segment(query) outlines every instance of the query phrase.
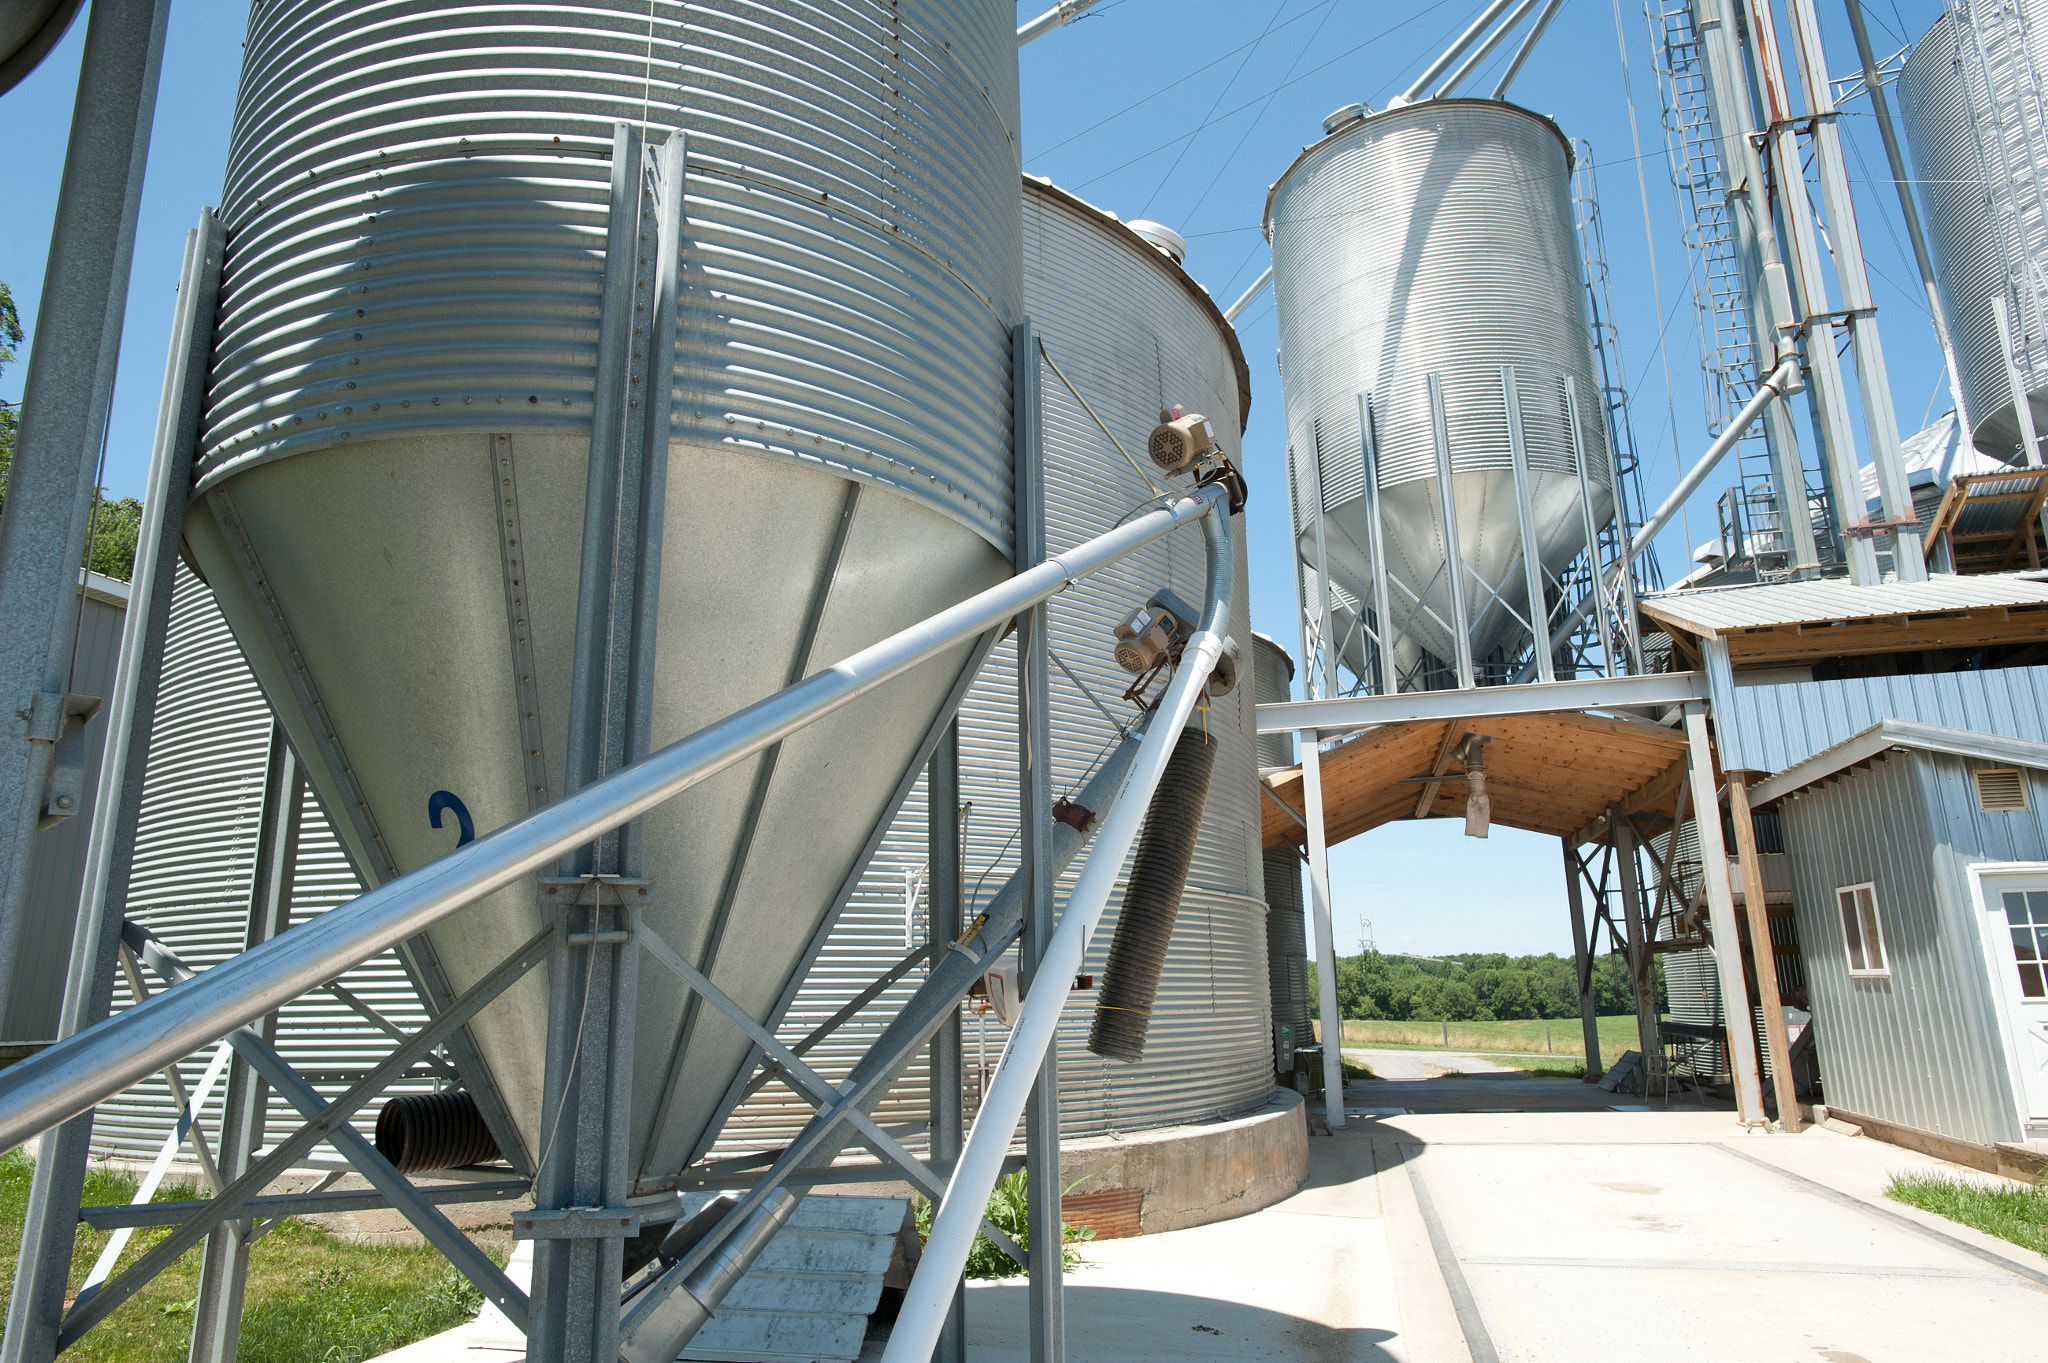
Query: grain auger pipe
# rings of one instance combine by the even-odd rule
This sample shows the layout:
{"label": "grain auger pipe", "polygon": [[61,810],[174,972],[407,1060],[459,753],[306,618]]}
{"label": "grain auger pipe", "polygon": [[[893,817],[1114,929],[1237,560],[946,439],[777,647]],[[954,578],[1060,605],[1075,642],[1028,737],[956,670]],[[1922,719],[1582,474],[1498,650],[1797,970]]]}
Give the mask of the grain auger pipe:
{"label": "grain auger pipe", "polygon": [[1034,976],[1047,984],[1026,994],[1002,1058],[954,1170],[884,1356],[885,1363],[928,1363],[952,1303],[955,1288],[1036,1076],[1054,1037],[1072,977],[1077,971],[1177,741],[1221,656],[1230,598],[1232,560],[1228,519],[1214,514],[1202,522],[1207,545],[1207,597],[1201,621],[1157,710],[1112,812],[1102,822],[1093,847]]}
{"label": "grain auger pipe", "polygon": [[1216,527],[1227,518],[1227,488],[1213,483],[1075,547],[808,677],[580,790],[23,1060],[0,1074],[0,1150],[9,1149],[93,1106],[519,878],[557,863],[564,854],[765,749],[918,665],[994,628],[1193,520],[1210,527],[1213,582]]}

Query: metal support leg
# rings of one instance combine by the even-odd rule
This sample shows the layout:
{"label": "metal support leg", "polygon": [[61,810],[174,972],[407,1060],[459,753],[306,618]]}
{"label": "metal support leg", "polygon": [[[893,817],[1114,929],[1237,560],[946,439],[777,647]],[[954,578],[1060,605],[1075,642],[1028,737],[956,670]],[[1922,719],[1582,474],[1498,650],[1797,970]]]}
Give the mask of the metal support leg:
{"label": "metal support leg", "polygon": [[[1709,910],[1709,919],[1726,1020],[1732,1036],[1737,1024],[1737,1014],[1746,1012],[1747,989],[1741,962],[1739,939],[1727,869],[1727,856],[1718,814],[1719,807],[1704,705],[1692,701],[1685,706],[1685,727],[1689,743],[1689,777],[1699,839],[1703,882]],[[1730,1042],[1729,1060],[1737,1091],[1738,1119],[1746,1125],[1764,1122],[1760,1085],[1753,1045]],[[1750,1024],[1745,1016],[1740,1025],[1746,1032]]]}
{"label": "metal support leg", "polygon": [[1393,649],[1393,628],[1378,469],[1378,457],[1372,393],[1363,391],[1357,397],[1368,521],[1370,526],[1370,557],[1373,574],[1372,601],[1375,620],[1378,664],[1376,674],[1379,693],[1391,695],[1398,691],[1398,674]]}
{"label": "metal support leg", "polygon": [[[957,939],[964,928],[962,902],[962,844],[960,820],[959,729],[957,720],[949,725],[927,767],[928,869],[928,937],[936,954]],[[950,1166],[959,1157],[964,1140],[963,1036],[958,1006],[932,1035],[930,1059],[930,1156],[933,1166]],[[964,1274],[933,1355],[933,1363],[966,1363]]]}
{"label": "metal support leg", "polygon": [[1630,969],[1646,1095],[1650,1094],[1653,1057],[1661,1053],[1661,1037],[1649,940],[1640,883],[1640,868],[1636,831],[1617,804],[1610,802],[1608,809],[1609,836],[1614,847],[1619,885],[1623,903]]}
{"label": "metal support leg", "polygon": [[[1021,865],[1025,907],[1020,962],[1024,995],[1037,987],[1037,966],[1055,930],[1049,836],[1052,813],[1046,606],[1039,606],[1018,618],[1017,635]],[[1065,1338],[1058,1089],[1058,1047],[1049,1047],[1025,1110],[1028,1215],[1030,1347],[1033,1363],[1055,1363],[1066,1358]],[[1038,349],[1034,327],[1028,321],[1013,330],[1017,531],[1014,558],[1020,572],[1034,566],[1046,556],[1043,459],[1038,393]],[[1046,987],[1066,992],[1069,981],[1049,978]]]}
{"label": "metal support leg", "polygon": [[[245,949],[266,941],[288,928],[306,778],[278,725],[272,725],[254,881],[251,888]],[[237,1352],[251,1236],[257,1223],[252,1217],[222,1223],[208,1234],[202,1254],[189,1357],[191,1363],[234,1363]],[[263,1141],[267,1085],[238,1053],[231,1063],[218,1142],[217,1166],[223,1184],[242,1177]],[[264,1041],[274,1043],[277,1017],[273,1013],[263,1024]]]}
{"label": "metal support leg", "polygon": [[1341,1055],[1342,1037],[1336,986],[1336,959],[1328,874],[1326,835],[1320,773],[1320,731],[1306,730],[1299,735],[1303,774],[1304,806],[1313,925],[1318,972],[1327,1122],[1333,1130],[1344,1125],[1344,1086]]}
{"label": "metal support leg", "polygon": [[1436,374],[1426,376],[1432,424],[1441,536],[1445,555],[1445,573],[1449,587],[1454,641],[1454,662],[1459,689],[1469,689],[1476,685],[1471,648],[1470,618],[1465,593],[1465,568],[1459,540],[1452,457],[1440,380]]}
{"label": "metal support leg", "polygon": [[1729,807],[1745,891],[1745,907],[1773,1084],[1780,1122],[1785,1132],[1797,1133],[1801,1125],[1789,1051],[1789,1044],[1775,966],[1775,954],[1746,784],[1739,774],[1729,775]]}
{"label": "metal support leg", "polygon": [[[1504,365],[1501,370],[1504,414],[1509,438],[1512,472],[1516,495],[1528,618],[1539,682],[1556,681],[1553,654],[1549,644],[1548,610],[1543,584],[1543,569],[1539,552],[1532,493],[1532,483],[1522,422],[1518,388],[1514,367]],[[1600,576],[1596,549],[1593,578],[1597,588]]]}
{"label": "metal support leg", "polygon": [[38,830],[71,810],[44,807],[58,741],[77,725],[65,720],[79,578],[118,355],[143,173],[150,136],[170,0],[94,6],[88,17],[77,97],[8,481],[6,513],[0,525],[0,712],[8,721],[0,733],[0,1016],[10,997]]}
{"label": "metal support leg", "polygon": [[1592,959],[1583,902],[1583,869],[1570,839],[1561,840],[1565,865],[1574,947],[1575,981],[1578,989],[1586,1063],[1586,1079],[1595,1080],[1605,1072],[1600,1050],[1595,995],[1592,985]]}
{"label": "metal support leg", "polygon": [[[180,530],[185,513],[221,264],[222,229],[209,212],[188,235],[173,332],[117,677],[107,710],[104,756],[58,1036],[72,1036],[104,1018],[110,1007],[116,955],[132,862],[169,621]],[[0,1359],[8,1363],[46,1363],[55,1353],[75,1235],[79,1195],[86,1168],[92,1120],[88,1113],[45,1133],[37,1140],[34,1171]]]}

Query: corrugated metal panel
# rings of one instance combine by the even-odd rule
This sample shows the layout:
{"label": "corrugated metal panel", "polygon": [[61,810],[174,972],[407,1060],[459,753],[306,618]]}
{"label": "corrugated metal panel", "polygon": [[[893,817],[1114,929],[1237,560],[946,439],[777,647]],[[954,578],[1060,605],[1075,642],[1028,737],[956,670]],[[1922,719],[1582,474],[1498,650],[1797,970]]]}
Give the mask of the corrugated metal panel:
{"label": "corrugated metal panel", "polygon": [[[81,805],[73,817],[37,835],[30,875],[28,904],[1,1040],[12,1044],[54,1040],[60,1015],[107,726],[104,710],[86,726],[85,777]],[[127,585],[93,573],[79,594],[79,614],[71,690],[104,698],[112,695],[126,611]]]}
{"label": "corrugated metal panel", "polygon": [[1732,699],[1716,704],[1716,738],[1723,767],[1777,772],[1849,738],[1888,717],[2037,742],[2048,742],[2048,666],[1963,672],[1786,683],[1734,688]]}
{"label": "corrugated metal panel", "polygon": [[[1192,874],[1170,948],[1145,1059],[1134,1067],[1103,1060],[1085,1050],[1094,995],[1077,995],[1059,1030],[1062,1130],[1069,1138],[1243,1112],[1271,1092],[1269,998],[1251,688],[1247,683],[1210,709],[1206,722],[1223,738]],[[1025,183],[1026,300],[1051,356],[1128,449],[1136,449],[1168,403],[1209,414],[1226,450],[1236,457],[1242,420],[1233,354],[1205,299],[1170,261],[1061,191]],[[926,796],[921,780],[885,840],[782,1025],[784,1038],[801,1037],[925,935],[924,902],[914,879],[926,862]],[[1014,647],[1006,642],[993,655],[961,708],[962,799],[970,803],[965,854],[968,913],[992,896],[1014,870],[1017,815]],[[1203,593],[1204,554],[1197,530],[1149,547],[1050,603],[1050,648],[1114,714],[1135,715],[1120,695],[1130,680],[1108,656],[1113,625],[1160,585],[1193,602]],[[1106,530],[1152,494],[1050,368],[1042,365],[1049,545],[1055,551]],[[1055,667],[1051,680],[1055,796],[1076,790],[1116,737],[1108,719]],[[733,1115],[720,1139],[724,1150],[755,1148],[787,1137],[809,1109],[765,1092]],[[915,987],[915,973],[810,1055],[828,1077],[843,1074]],[[928,1080],[922,1056],[891,1092],[879,1115],[882,1122],[922,1123],[928,1111]],[[980,1088],[973,1073],[983,1053],[992,1068],[1007,1033],[992,1016],[969,1019],[966,1038],[970,1104]],[[1241,645],[1250,639],[1242,521],[1234,527],[1237,557],[1231,629]],[[1082,969],[1100,975],[1114,929],[1120,894],[1113,898]],[[1058,887],[1064,897],[1079,864]]]}
{"label": "corrugated metal panel", "polygon": [[1965,408],[1978,443],[2008,457],[2018,448],[2018,426],[1992,299],[2007,296],[2025,388],[2036,393],[2048,382],[2048,366],[2043,365],[2044,318],[2037,315],[2031,296],[2013,297],[2008,274],[2015,263],[2048,261],[2048,223],[2027,212],[2017,224],[1995,215],[1984,186],[2001,160],[1994,143],[2005,140],[2007,162],[2024,165],[2027,139],[2039,144],[2048,134],[2032,101],[2017,101],[2021,117],[2001,128],[1986,80],[1985,63],[2002,87],[2009,87],[2017,70],[2031,65],[2037,82],[2048,69],[2048,14],[2036,0],[1999,0],[1979,6],[1988,12],[2014,12],[2027,32],[2024,50],[2015,50],[1998,31],[2004,26],[1988,15],[1979,22],[1990,42],[1982,63],[1953,12],[1940,17],[1917,43],[1900,73],[1898,92],[1942,302],[1956,350]]}
{"label": "corrugated metal panel", "polygon": [[[1358,400],[1371,395],[1388,571],[1430,606],[1414,612],[1398,587],[1393,605],[1403,632],[1394,645],[1404,673],[1417,665],[1416,650],[1451,659],[1449,575],[1438,576],[1445,557],[1428,378],[1440,380],[1462,558],[1513,610],[1523,610],[1527,584],[1514,567],[1521,544],[1502,369],[1514,367],[1540,558],[1556,574],[1584,549],[1577,458],[1605,470],[1608,458],[1570,191],[1570,151],[1554,123],[1511,104],[1469,99],[1428,101],[1371,115],[1310,146],[1273,188],[1264,215],[1272,249],[1288,439],[1298,460],[1312,458],[1330,519],[1343,529],[1322,536],[1332,567],[1355,597],[1368,597],[1372,570],[1364,555],[1375,534],[1366,489]],[[1530,634],[1470,587],[1476,660],[1519,648]],[[1607,479],[1595,477],[1595,524],[1607,518]],[[1565,415],[1566,380],[1577,388],[1577,431]],[[1299,548],[1313,559],[1316,546],[1297,519]]]}
{"label": "corrugated metal panel", "polygon": [[2048,583],[2037,572],[2025,574],[1935,575],[1924,581],[1860,585],[1836,578],[1669,591],[1639,598],[1643,611],[1658,621],[1668,621],[1696,633],[1718,633],[1742,628],[1859,619],[1993,607],[2048,605]]}
{"label": "corrugated metal panel", "polygon": [[[1792,864],[1798,929],[1810,985],[1821,1075],[1827,1101],[1845,1110],[1953,1138],[1981,1143],[2022,1139],[1991,1011],[1993,1002],[1963,867],[1976,860],[2042,856],[2048,841],[2038,813],[1973,816],[1965,762],[1914,752],[1893,753],[1837,781],[1806,789],[1780,806]],[[1874,883],[1891,975],[1887,978],[1851,978],[1835,893],[1839,886]],[[2036,776],[2037,798],[2048,794]]]}
{"label": "corrugated metal panel", "polygon": [[[128,903],[129,917],[164,939],[188,964],[203,970],[244,948],[272,718],[205,585],[179,567]],[[288,1004],[279,1015],[277,1047],[319,1090],[336,1096],[390,1052],[390,1038],[329,995],[315,993]],[[155,1076],[98,1107],[92,1144],[100,1155],[136,1159],[154,1156],[171,1127],[175,1107],[166,1081]],[[307,792],[292,903],[292,921],[300,923],[362,892],[327,819]],[[346,972],[340,983],[403,1028],[418,1027],[426,1018],[402,970],[388,953]],[[269,1131],[273,1137],[297,1128],[297,1113],[272,1092]],[[212,1048],[180,1065],[187,1086],[196,1085]],[[117,979],[113,1006],[118,1010],[133,1001],[126,979]],[[399,1093],[434,1087],[422,1075],[394,1086]],[[217,1088],[204,1123],[213,1132],[222,1090]],[[373,1105],[354,1123],[368,1135],[377,1109]],[[339,1157],[323,1146],[313,1160],[333,1164]]]}

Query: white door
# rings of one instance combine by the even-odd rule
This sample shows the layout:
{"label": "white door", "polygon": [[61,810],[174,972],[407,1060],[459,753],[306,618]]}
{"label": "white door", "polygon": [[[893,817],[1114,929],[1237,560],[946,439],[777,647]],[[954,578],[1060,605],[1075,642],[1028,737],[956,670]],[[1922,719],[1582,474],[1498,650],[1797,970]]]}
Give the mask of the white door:
{"label": "white door", "polygon": [[2026,1117],[2029,1122],[2048,1122],[2048,874],[1984,875],[1983,886],[1989,954],[2002,991]]}

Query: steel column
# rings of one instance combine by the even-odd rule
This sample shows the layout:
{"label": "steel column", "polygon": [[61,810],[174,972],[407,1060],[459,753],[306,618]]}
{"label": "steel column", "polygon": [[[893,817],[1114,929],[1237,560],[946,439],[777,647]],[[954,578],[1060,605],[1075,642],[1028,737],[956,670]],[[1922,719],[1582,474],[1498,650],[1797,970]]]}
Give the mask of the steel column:
{"label": "steel column", "polygon": [[1747,989],[1741,962],[1738,935],[1727,868],[1726,850],[1718,815],[1720,805],[1715,784],[1714,765],[1704,705],[1693,701],[1684,706],[1684,723],[1689,745],[1688,777],[1700,845],[1702,881],[1708,905],[1710,927],[1726,1017],[1730,1032],[1729,1060],[1737,1091],[1738,1119],[1747,1126],[1765,1121],[1754,1048],[1745,1037],[1743,1044],[1734,1044],[1735,1017],[1728,1001],[1733,1000],[1735,1009],[1746,1009]]}
{"label": "steel column", "polygon": [[[956,718],[947,728],[927,767],[928,880],[927,899],[928,936],[935,966],[940,952],[960,937],[964,927],[962,901],[963,881],[959,754],[959,726]],[[964,1139],[964,1078],[962,1025],[957,1005],[932,1035],[930,1059],[930,1158],[936,1172],[958,1160]],[[933,1356],[933,1363],[966,1363],[964,1274]]]}
{"label": "steel column", "polygon": [[1565,865],[1574,949],[1575,981],[1578,988],[1586,1062],[1586,1077],[1590,1082],[1605,1073],[1600,1051],[1595,994],[1592,985],[1592,958],[1583,901],[1583,868],[1570,838],[1563,838],[1561,844]]}
{"label": "steel column", "polygon": [[1633,999],[1638,1026],[1639,1051],[1642,1057],[1645,1095],[1651,1094],[1653,1056],[1660,1056],[1662,1044],[1649,945],[1651,928],[1646,919],[1640,882],[1640,867],[1636,831],[1632,822],[1624,815],[1617,802],[1608,803],[1608,837],[1614,850],[1624,914]]}
{"label": "steel column", "polygon": [[10,718],[0,741],[0,1013],[10,997],[38,831],[73,812],[44,802],[58,746],[80,740],[84,719],[67,703],[82,559],[95,497],[124,316],[139,201],[154,112],[170,0],[131,0],[91,8],[50,248],[25,381],[0,533],[0,711]]}
{"label": "steel column", "polygon": [[1465,568],[1458,535],[1457,510],[1453,487],[1453,467],[1440,381],[1437,375],[1426,376],[1431,417],[1440,518],[1440,529],[1446,558],[1445,569],[1452,609],[1452,628],[1454,636],[1454,662],[1459,690],[1475,687],[1470,641],[1470,623],[1464,586]]}
{"label": "steel column", "polygon": [[1740,773],[1731,773],[1728,781],[1729,807],[1745,891],[1745,907],[1774,1088],[1780,1123],[1785,1132],[1796,1134],[1800,1128],[1799,1107],[1792,1073],[1789,1044],[1775,966],[1775,952],[1769,926],[1768,910],[1746,784]]}
{"label": "steel column", "polygon": [[[266,769],[263,803],[244,949],[271,939],[289,926],[306,775],[289,746],[281,725],[273,723]],[[256,1223],[252,1217],[223,1222],[208,1233],[202,1255],[189,1353],[190,1363],[234,1363],[237,1354],[250,1242]],[[217,1165],[222,1184],[240,1179],[263,1142],[267,1085],[238,1052],[231,1062],[218,1138]],[[263,1041],[274,1044],[277,1016],[271,1013],[262,1023]]]}
{"label": "steel column", "polygon": [[1379,693],[1389,695],[1398,691],[1398,674],[1392,646],[1392,616],[1379,483],[1377,446],[1372,393],[1363,391],[1357,398],[1365,489],[1370,527],[1370,561],[1373,574],[1372,597],[1377,639]]}
{"label": "steel column", "polygon": [[[1016,639],[1020,803],[1020,864],[1025,904],[1020,952],[1020,985],[1026,998],[1036,986],[1040,963],[1055,931],[1049,834],[1052,806],[1046,606],[1042,604],[1018,617]],[[1035,1363],[1053,1363],[1066,1358],[1064,1309],[1057,1045],[1048,1048],[1025,1110],[1030,1355]],[[1046,556],[1045,490],[1037,340],[1034,325],[1027,319],[1012,332],[1016,531],[1012,560],[1020,573],[1038,565]],[[1066,993],[1070,981],[1052,978],[1046,987]]]}
{"label": "steel column", "polygon": [[[1512,473],[1516,495],[1528,615],[1539,682],[1555,681],[1554,660],[1548,644],[1548,610],[1543,585],[1543,570],[1538,548],[1531,489],[1531,480],[1514,367],[1504,365],[1501,370],[1503,405],[1509,439]],[[1602,586],[1596,552],[1592,577],[1596,592]],[[1575,430],[1572,444],[1577,445]]]}
{"label": "steel column", "polygon": [[1320,773],[1320,732],[1310,729],[1299,734],[1302,772],[1312,922],[1317,960],[1327,1122],[1334,1129],[1344,1125],[1344,1089],[1341,1054],[1342,1038],[1336,986],[1336,962],[1327,855],[1327,836]]}
{"label": "steel column", "polygon": [[[58,1037],[72,1036],[105,1018],[110,1008],[120,924],[124,914],[165,649],[180,535],[188,498],[219,282],[223,236],[220,222],[208,211],[187,238],[118,670],[105,721],[108,727]],[[93,1122],[89,1111],[40,1135],[0,1361],[7,1363],[43,1363],[55,1356]]]}

